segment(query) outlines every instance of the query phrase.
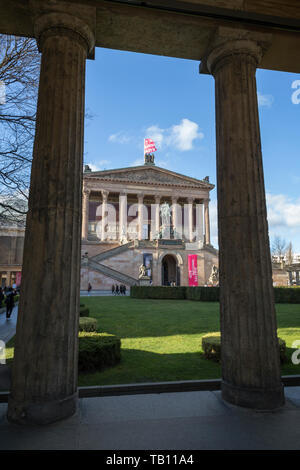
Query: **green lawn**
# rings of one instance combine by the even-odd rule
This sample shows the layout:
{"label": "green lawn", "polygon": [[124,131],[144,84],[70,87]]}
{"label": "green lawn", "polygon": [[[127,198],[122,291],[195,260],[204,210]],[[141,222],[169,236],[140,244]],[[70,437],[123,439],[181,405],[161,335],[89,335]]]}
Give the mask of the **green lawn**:
{"label": "green lawn", "polygon": [[[126,297],[85,297],[80,299],[90,310],[90,316],[97,318],[99,331],[114,334],[121,338],[122,346],[122,359],[119,365],[98,373],[88,374],[80,374],[79,379],[79,385],[103,385],[140,382],[209,379],[220,377],[220,365],[204,358],[202,353],[201,338],[206,333],[219,330],[219,303],[179,300],[143,300]],[[289,361],[282,367],[282,375],[300,374],[300,365],[293,365],[290,360],[292,342],[300,339],[300,305],[294,304],[277,304],[278,336],[287,341]],[[8,357],[13,358],[13,339],[7,345]]]}
{"label": "green lawn", "polygon": [[[114,334],[120,337],[122,342],[122,360],[119,365],[99,373],[79,375],[79,385],[102,385],[139,382],[207,379],[220,377],[220,366],[216,363],[204,359],[201,346],[201,337],[208,332],[219,330],[219,303],[175,300],[145,300],[116,297],[84,297],[80,301],[90,308],[90,316],[97,318],[99,331]],[[300,305],[290,304],[277,304],[278,336],[286,340],[288,348],[296,339],[300,340]],[[300,374],[300,365],[296,366],[289,360],[282,368],[282,375]],[[291,356],[292,350],[288,349],[288,355]]]}

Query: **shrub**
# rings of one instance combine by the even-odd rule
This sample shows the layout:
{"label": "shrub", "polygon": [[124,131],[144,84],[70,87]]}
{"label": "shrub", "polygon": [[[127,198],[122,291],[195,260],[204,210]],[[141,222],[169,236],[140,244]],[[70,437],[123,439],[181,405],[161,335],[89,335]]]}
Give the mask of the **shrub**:
{"label": "shrub", "polygon": [[212,287],[198,286],[196,287],[187,287],[186,290],[186,299],[191,300],[202,301],[206,301],[219,302],[220,294],[219,287]]}
{"label": "shrub", "polygon": [[88,332],[97,331],[97,319],[90,317],[80,317],[79,320],[79,331],[84,331]]}
{"label": "shrub", "polygon": [[300,288],[298,287],[276,287],[274,288],[274,292],[275,302],[278,303],[300,303]]}
{"label": "shrub", "polygon": [[282,364],[286,362],[287,362],[286,349],[286,343],[283,339],[278,337],[279,348],[280,356],[280,361]]}
{"label": "shrub", "polygon": [[132,286],[130,290],[130,296],[134,298],[147,299],[185,299],[185,293],[186,287],[182,286],[175,287],[161,286]]}
{"label": "shrub", "polygon": [[79,349],[78,368],[80,372],[84,372],[99,371],[107,367],[113,366],[120,362],[121,358],[121,340],[115,336],[102,333],[93,333],[81,332],[79,335]]}
{"label": "shrub", "polygon": [[80,312],[79,316],[82,317],[89,317],[89,309],[84,307],[80,307]]}
{"label": "shrub", "polygon": [[202,339],[202,348],[206,359],[211,359],[216,361],[219,362],[221,358],[221,339],[220,332],[214,332],[203,336]]}
{"label": "shrub", "polygon": [[[206,359],[211,359],[215,361],[220,362],[221,358],[221,336],[220,332],[214,332],[206,334],[202,338],[202,348]],[[280,358],[280,362],[283,363],[287,361],[286,354],[286,343],[283,339],[279,338],[278,339]]]}

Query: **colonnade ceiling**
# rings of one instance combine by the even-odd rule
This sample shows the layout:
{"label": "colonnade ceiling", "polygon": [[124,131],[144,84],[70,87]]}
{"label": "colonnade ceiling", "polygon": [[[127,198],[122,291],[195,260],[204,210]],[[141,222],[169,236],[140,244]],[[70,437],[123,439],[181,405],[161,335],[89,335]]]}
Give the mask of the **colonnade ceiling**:
{"label": "colonnade ceiling", "polygon": [[300,73],[300,5],[298,0],[226,0],[222,1],[204,0],[150,0],[146,1],[130,0],[70,0],[66,2],[59,0],[49,2],[40,0],[0,0],[0,33],[34,37],[33,22],[34,11],[40,3],[40,10],[51,10],[60,9],[67,5],[66,9],[71,13],[73,8],[81,8],[88,18],[96,34],[96,46],[189,59],[200,60],[204,58],[217,26],[227,26],[272,33],[272,44],[260,63],[260,68]]}

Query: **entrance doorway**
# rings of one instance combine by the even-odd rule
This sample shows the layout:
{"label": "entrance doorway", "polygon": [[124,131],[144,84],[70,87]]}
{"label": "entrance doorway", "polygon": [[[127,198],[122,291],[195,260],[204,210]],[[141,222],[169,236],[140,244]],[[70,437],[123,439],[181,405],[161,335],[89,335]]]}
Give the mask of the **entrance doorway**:
{"label": "entrance doorway", "polygon": [[165,286],[169,286],[172,284],[171,283],[175,282],[175,285],[180,285],[179,272],[179,270],[176,258],[172,255],[168,254],[163,257],[162,262],[162,285]]}

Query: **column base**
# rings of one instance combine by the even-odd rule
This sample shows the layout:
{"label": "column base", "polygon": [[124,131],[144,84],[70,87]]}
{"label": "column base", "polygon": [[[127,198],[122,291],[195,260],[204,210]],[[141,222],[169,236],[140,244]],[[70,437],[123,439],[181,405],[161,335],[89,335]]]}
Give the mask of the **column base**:
{"label": "column base", "polygon": [[264,389],[254,388],[238,387],[230,384],[222,380],[221,388],[222,392],[222,398],[226,401],[234,405],[262,411],[273,411],[282,407],[285,402],[283,383],[277,389]]}
{"label": "column base", "polygon": [[57,421],[65,419],[72,416],[76,412],[78,403],[78,391],[76,393],[63,399],[59,400],[31,403],[26,404],[17,402],[13,398],[9,398],[7,417],[8,421],[18,424],[28,424],[43,425],[50,424]]}

